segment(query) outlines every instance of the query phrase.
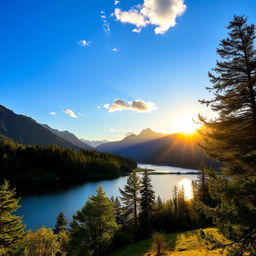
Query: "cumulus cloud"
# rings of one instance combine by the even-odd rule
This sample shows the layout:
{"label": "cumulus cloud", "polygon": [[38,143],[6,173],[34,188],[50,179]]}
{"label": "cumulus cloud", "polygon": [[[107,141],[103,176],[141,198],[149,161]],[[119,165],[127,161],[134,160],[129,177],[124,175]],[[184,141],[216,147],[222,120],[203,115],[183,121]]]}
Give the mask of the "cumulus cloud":
{"label": "cumulus cloud", "polygon": [[121,9],[117,8],[115,8],[115,12],[114,12],[116,19],[120,21],[120,22],[133,24],[134,25],[137,27],[145,27],[147,24],[147,22],[145,18],[140,12],[138,9],[133,8],[128,11],[122,11]]}
{"label": "cumulus cloud", "polygon": [[113,48],[112,50],[113,52],[117,52],[119,50],[117,48]]}
{"label": "cumulus cloud", "polygon": [[78,41],[78,43],[79,45],[85,47],[83,46],[87,46],[91,45],[91,42],[86,40],[82,40]]}
{"label": "cumulus cloud", "polygon": [[78,116],[72,111],[74,110],[68,109],[66,110],[63,111],[63,112],[68,115],[72,118],[78,118]]}
{"label": "cumulus cloud", "polygon": [[50,112],[50,115],[55,116],[58,114],[55,112]]}
{"label": "cumulus cloud", "polygon": [[132,32],[140,33],[141,29],[146,26],[150,24],[155,26],[154,32],[157,34],[163,34],[176,24],[176,18],[184,13],[187,7],[184,3],[184,0],[144,0],[144,3],[141,5],[137,5],[133,7],[127,11],[123,11],[119,8],[115,8],[115,12],[114,13],[117,20],[121,22],[128,23],[135,25],[136,27]]}
{"label": "cumulus cloud", "polygon": [[112,105],[108,104],[106,104],[105,103],[104,108],[108,109],[108,112],[112,112],[119,111],[128,110],[140,112],[151,112],[158,109],[157,108],[155,104],[155,103],[150,102],[146,102],[142,100],[138,99],[132,101],[126,102],[125,100],[119,99],[115,99]]}
{"label": "cumulus cloud", "polygon": [[114,1],[114,5],[116,5],[120,4],[120,1],[116,0]]}
{"label": "cumulus cloud", "polygon": [[101,14],[101,18],[103,22],[103,28],[104,32],[108,35],[110,35],[111,31],[110,26],[110,22],[109,24],[108,18],[105,12],[103,11],[101,11],[100,14]]}

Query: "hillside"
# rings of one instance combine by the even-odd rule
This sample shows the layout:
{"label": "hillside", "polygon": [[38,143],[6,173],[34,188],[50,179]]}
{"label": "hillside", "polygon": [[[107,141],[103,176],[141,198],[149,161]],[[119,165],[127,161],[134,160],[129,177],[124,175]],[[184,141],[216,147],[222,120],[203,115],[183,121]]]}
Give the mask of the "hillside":
{"label": "hillside", "polygon": [[121,156],[89,150],[83,150],[77,151],[63,147],[55,146],[57,145],[45,146],[32,145],[26,146],[4,139],[0,139],[0,184],[5,180],[9,180],[15,186],[24,187],[28,186],[32,187],[36,187],[41,185],[49,187],[49,185],[61,185],[65,183],[81,182],[89,180],[100,179],[117,178],[125,173],[130,172],[137,166],[136,162],[130,159]]}
{"label": "hillside", "polygon": [[46,124],[42,124],[42,126],[50,131],[59,137],[71,143],[76,146],[81,148],[84,149],[92,150],[94,148],[92,147],[76,137],[73,133],[71,133],[68,131],[60,131],[56,129],[51,128],[50,126]]}
{"label": "hillside", "polygon": [[[166,241],[166,248],[163,250],[161,255],[170,256],[200,256],[204,255],[211,256],[220,255],[226,256],[226,250],[222,255],[220,250],[210,250],[213,245],[213,241],[218,241],[224,243],[228,243],[228,240],[223,237],[216,229],[212,228],[206,228],[208,229],[190,231],[179,233],[173,233],[165,235]],[[112,254],[112,256],[146,256],[148,255],[155,256],[156,254],[155,248],[152,245],[152,239],[149,239],[133,244],[124,249]]]}
{"label": "hillside", "polygon": [[144,131],[143,129],[139,135],[132,134],[124,138],[123,140],[119,141],[110,142],[102,144],[96,148],[100,151],[111,152],[120,152],[125,153],[125,150],[132,146],[135,146],[145,142],[150,141],[161,138],[167,135],[163,134],[152,131],[151,129],[145,129]]}
{"label": "hillside", "polygon": [[149,129],[147,129],[142,131],[139,135],[131,135],[120,141],[102,144],[96,150],[103,151],[118,154],[131,158],[139,162],[144,163],[167,165],[177,166],[187,168],[199,168],[203,162],[206,165],[216,167],[217,163],[205,156],[205,155],[197,145],[198,143],[198,137],[193,135],[187,135],[179,133],[169,135],[156,133]]}
{"label": "hillside", "polygon": [[80,150],[80,147],[60,137],[53,133],[31,118],[23,115],[19,115],[1,105],[0,106],[0,135],[8,138],[18,143],[26,145],[40,145],[45,146],[53,144],[77,150]]}

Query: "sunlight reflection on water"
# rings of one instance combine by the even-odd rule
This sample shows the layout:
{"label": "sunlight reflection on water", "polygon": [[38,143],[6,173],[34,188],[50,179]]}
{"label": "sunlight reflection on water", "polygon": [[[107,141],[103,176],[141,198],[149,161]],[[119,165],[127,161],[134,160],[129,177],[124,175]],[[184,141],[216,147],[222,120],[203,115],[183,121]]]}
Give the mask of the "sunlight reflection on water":
{"label": "sunlight reflection on water", "polygon": [[185,199],[189,200],[193,198],[193,194],[192,181],[186,178],[182,179],[181,181],[179,181],[178,185],[178,189],[182,189],[182,188],[184,189]]}

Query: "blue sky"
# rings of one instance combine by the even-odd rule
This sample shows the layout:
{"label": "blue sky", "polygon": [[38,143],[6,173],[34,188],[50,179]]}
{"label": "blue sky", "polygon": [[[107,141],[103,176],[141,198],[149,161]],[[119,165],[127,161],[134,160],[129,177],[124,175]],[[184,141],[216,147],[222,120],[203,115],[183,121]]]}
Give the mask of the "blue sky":
{"label": "blue sky", "polygon": [[[18,113],[30,116],[41,123],[46,123],[57,129],[71,131],[81,138],[90,139],[103,139],[115,140],[121,138],[130,131],[138,132],[142,129],[149,127],[157,131],[170,133],[180,131],[200,112],[211,117],[211,113],[198,103],[198,99],[210,97],[204,87],[209,85],[207,74],[214,65],[217,58],[215,51],[219,41],[227,35],[226,27],[234,14],[244,14],[249,17],[249,21],[255,23],[256,0],[184,0],[152,0],[155,4],[169,7],[174,3],[179,4],[168,13],[168,8],[164,8],[164,13],[154,11],[157,6],[150,6],[148,0],[121,0],[115,3],[111,0],[0,0],[0,32],[1,36],[0,51],[0,103]],[[112,105],[116,99],[122,99],[116,104]],[[134,28],[141,33],[133,32]],[[53,111],[57,115],[50,115]],[[158,17],[161,22],[157,24]],[[175,26],[171,21],[176,21]]]}

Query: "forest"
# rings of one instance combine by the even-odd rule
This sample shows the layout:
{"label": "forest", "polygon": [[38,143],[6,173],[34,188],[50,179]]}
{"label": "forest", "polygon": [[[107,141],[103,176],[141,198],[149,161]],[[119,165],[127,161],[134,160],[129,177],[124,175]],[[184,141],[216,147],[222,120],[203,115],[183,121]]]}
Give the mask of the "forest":
{"label": "forest", "polygon": [[[185,195],[183,187],[170,192],[172,200],[163,201],[156,195],[147,170],[140,177],[135,171],[131,172],[123,189],[120,189],[120,198],[107,198],[102,185],[85,203],[83,207],[74,214],[69,224],[62,212],[57,218],[55,230],[43,227],[35,231],[26,231],[21,217],[15,215],[15,211],[19,208],[19,201],[15,196],[15,192],[6,180],[0,187],[0,255],[31,255],[35,256],[58,255],[87,256],[114,255],[117,250],[144,239],[152,237],[156,248],[152,255],[160,255],[164,245],[164,234],[180,231],[199,229],[201,239],[207,236],[201,228],[214,227],[227,239],[222,241],[216,241],[211,235],[207,238],[209,247],[207,253],[217,249],[222,250],[212,255],[244,256],[256,256],[256,91],[256,67],[255,28],[254,24],[248,24],[247,18],[243,16],[234,16],[228,27],[229,32],[226,38],[221,41],[217,51],[219,58],[213,71],[209,75],[212,86],[207,89],[213,95],[213,99],[199,100],[202,104],[208,106],[219,115],[214,119],[208,119],[199,114],[199,120],[206,127],[200,131],[200,135],[204,141],[200,146],[208,156],[223,164],[218,174],[214,170],[202,168],[198,181],[193,184],[193,198],[189,200]],[[114,164],[115,176],[120,172],[123,162],[130,167],[135,164],[129,160],[106,154],[83,151],[79,153],[53,146],[48,148],[34,147],[24,147],[20,145],[4,142],[1,149],[2,161],[1,169],[5,169],[4,163],[8,166],[10,173],[15,164],[23,166],[21,173],[26,176],[28,169],[33,178],[33,168],[39,172],[46,166],[50,166],[55,178],[62,178],[70,175],[70,167],[77,177],[90,177],[93,172],[85,172],[86,159],[98,159],[100,163],[104,165],[104,155],[106,160],[106,168]],[[31,165],[24,165],[23,160],[29,156]],[[191,255],[181,250],[180,255]],[[36,158],[40,165],[34,168]],[[6,172],[6,177],[11,179],[11,175]],[[166,252],[165,255],[172,255],[172,252]],[[200,251],[195,255],[202,255]]]}
{"label": "forest", "polygon": [[79,152],[67,148],[54,145],[48,146],[30,145],[32,146],[18,144],[6,139],[2,138],[0,142],[0,180],[2,183],[5,179],[9,181],[15,186],[23,188],[27,186],[34,187],[48,185],[46,186],[73,182],[78,181],[84,181],[96,179],[100,179],[115,178],[132,171],[137,166],[136,162],[128,158],[108,153],[103,153],[95,151],[81,149]]}

